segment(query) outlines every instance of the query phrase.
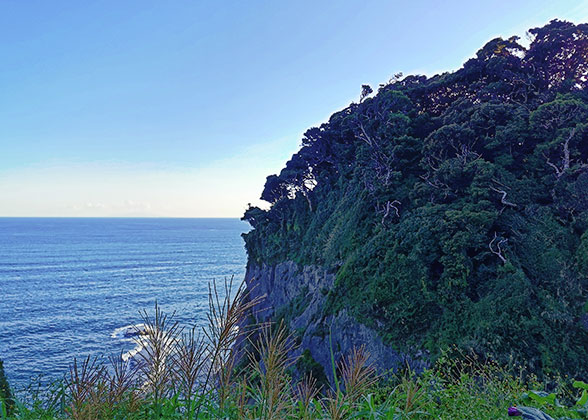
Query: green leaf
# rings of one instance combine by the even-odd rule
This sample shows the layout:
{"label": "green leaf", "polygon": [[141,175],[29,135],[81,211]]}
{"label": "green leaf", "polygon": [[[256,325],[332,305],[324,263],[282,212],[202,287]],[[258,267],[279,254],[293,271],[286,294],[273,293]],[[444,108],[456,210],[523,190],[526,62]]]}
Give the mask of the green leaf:
{"label": "green leaf", "polygon": [[334,353],[332,345],[332,333],[331,331],[332,325],[329,329],[329,345],[331,362],[331,366],[337,393],[338,395],[340,391],[339,381],[337,375],[336,368],[336,364],[334,356]]}
{"label": "green leaf", "polygon": [[535,391],[531,390],[522,397],[527,398],[537,402],[543,405],[547,405],[548,404],[553,406],[557,405],[556,398],[556,393],[551,393],[549,394],[545,392],[541,391]]}
{"label": "green leaf", "polygon": [[576,403],[576,406],[585,407],[583,406],[588,406],[588,391],[584,389],[581,395],[581,396]]}

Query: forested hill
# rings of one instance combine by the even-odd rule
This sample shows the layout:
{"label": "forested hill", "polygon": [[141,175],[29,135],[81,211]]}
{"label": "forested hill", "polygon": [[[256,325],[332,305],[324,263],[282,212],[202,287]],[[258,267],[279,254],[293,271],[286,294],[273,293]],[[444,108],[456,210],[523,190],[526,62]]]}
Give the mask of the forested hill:
{"label": "forested hill", "polygon": [[345,308],[357,321],[377,330],[387,344],[400,351],[427,349],[433,358],[441,348],[454,344],[504,361],[515,360],[538,372],[588,373],[588,26],[555,20],[543,27],[529,30],[533,40],[528,49],[520,45],[517,37],[492,39],[457,71],[431,77],[398,75],[375,91],[363,85],[359,101],[332,115],[328,122],[305,132],[301,147],[278,175],[269,175],[261,197],[272,204],[269,211],[250,206],[243,217],[255,228],[245,236],[250,265],[262,266],[291,260],[301,266],[323,266],[335,275],[335,286],[328,292],[324,314],[334,314]]}

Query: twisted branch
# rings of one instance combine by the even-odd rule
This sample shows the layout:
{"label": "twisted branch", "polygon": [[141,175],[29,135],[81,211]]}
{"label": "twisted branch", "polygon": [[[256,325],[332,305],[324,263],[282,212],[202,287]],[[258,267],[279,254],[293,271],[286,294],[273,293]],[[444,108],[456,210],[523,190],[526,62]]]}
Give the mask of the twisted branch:
{"label": "twisted branch", "polygon": [[506,263],[506,259],[503,254],[503,252],[501,248],[501,245],[507,243],[508,239],[502,239],[496,243],[496,249],[493,248],[493,244],[497,239],[497,234],[495,231],[494,237],[492,240],[489,244],[489,248],[492,253],[498,256],[503,263]]}

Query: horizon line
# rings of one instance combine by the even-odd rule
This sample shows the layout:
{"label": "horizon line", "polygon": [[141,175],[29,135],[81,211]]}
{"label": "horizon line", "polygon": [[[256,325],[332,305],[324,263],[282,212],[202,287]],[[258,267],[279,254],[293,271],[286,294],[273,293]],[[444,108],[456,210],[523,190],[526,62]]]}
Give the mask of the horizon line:
{"label": "horizon line", "polygon": [[236,219],[241,220],[240,216],[229,217],[209,216],[0,216],[0,219]]}

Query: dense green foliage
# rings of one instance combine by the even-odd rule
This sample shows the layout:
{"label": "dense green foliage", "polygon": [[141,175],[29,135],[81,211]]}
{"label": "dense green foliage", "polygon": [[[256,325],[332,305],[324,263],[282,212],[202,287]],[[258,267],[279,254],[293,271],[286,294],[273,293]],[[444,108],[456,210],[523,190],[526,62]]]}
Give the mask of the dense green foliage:
{"label": "dense green foliage", "polygon": [[475,419],[486,420],[507,419],[509,406],[518,405],[521,411],[528,407],[535,407],[557,419],[588,419],[588,385],[578,381],[556,381],[547,387],[532,377],[524,381],[521,375],[510,373],[492,363],[482,362],[473,358],[460,359],[441,357],[434,368],[417,377],[408,370],[386,379],[364,378],[360,393],[354,394],[347,390],[320,392],[305,383],[294,386],[273,386],[280,405],[266,399],[261,388],[247,386],[245,382],[235,383],[228,395],[223,395],[224,403],[219,405],[218,390],[207,394],[202,402],[202,409],[197,416],[189,415],[180,391],[172,387],[165,390],[164,395],[157,403],[141,389],[127,388],[119,394],[117,404],[110,404],[107,397],[97,398],[98,389],[87,389],[86,397],[77,404],[67,383],[57,383],[41,394],[34,395],[26,402],[17,400],[15,413],[5,417],[0,411],[0,419],[13,420],[93,420],[109,420],[116,419],[139,420],[188,419],[192,420],[233,419],[299,420],[340,419],[390,420],[413,419],[466,420]]}
{"label": "dense green foliage", "polygon": [[304,133],[301,148],[278,175],[269,176],[261,198],[272,203],[269,211],[250,206],[243,217],[255,228],[244,236],[251,264],[272,263],[286,260],[329,267],[336,273],[336,284],[329,296],[329,313],[346,308],[360,321],[379,330],[386,341],[400,350],[426,348],[433,357],[452,343],[480,354],[492,354],[501,361],[523,363],[536,373],[564,372],[587,377],[588,332],[585,328],[588,296],[588,27],[555,20],[544,27],[530,30],[533,40],[527,50],[515,38],[491,40],[456,72],[431,77],[398,75],[372,95],[372,88],[364,85],[360,101],[332,115],[329,121]]}

